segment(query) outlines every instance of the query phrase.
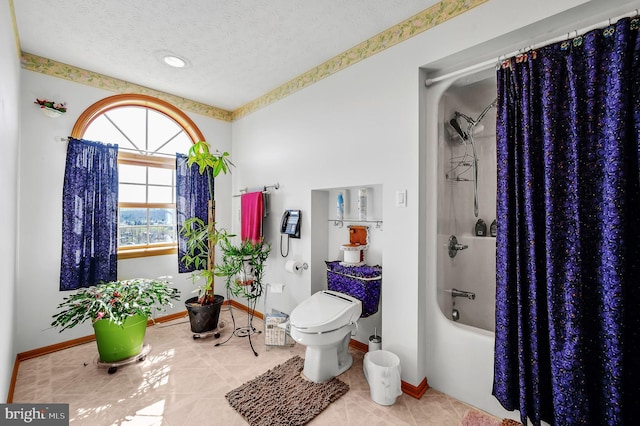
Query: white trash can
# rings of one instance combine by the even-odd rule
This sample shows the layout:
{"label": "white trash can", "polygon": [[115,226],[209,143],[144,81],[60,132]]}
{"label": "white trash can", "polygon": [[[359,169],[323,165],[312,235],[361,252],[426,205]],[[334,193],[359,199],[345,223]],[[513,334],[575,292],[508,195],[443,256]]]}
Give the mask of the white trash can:
{"label": "white trash can", "polygon": [[370,392],[372,400],[381,405],[392,405],[396,402],[396,398],[402,394],[400,380],[401,372],[400,361],[397,355],[387,351],[381,350],[377,350],[372,352],[367,352],[364,357],[363,366],[364,373],[370,388]]}

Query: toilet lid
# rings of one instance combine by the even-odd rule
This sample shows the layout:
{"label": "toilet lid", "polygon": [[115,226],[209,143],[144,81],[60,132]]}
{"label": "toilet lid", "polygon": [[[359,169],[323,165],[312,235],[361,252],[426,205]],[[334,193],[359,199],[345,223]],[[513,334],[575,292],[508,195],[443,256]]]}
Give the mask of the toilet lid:
{"label": "toilet lid", "polygon": [[348,295],[333,291],[325,290],[316,293],[305,300],[295,308],[291,314],[290,319],[291,326],[297,328],[303,332],[310,333],[332,331],[356,321],[360,317],[362,310],[360,301]]}

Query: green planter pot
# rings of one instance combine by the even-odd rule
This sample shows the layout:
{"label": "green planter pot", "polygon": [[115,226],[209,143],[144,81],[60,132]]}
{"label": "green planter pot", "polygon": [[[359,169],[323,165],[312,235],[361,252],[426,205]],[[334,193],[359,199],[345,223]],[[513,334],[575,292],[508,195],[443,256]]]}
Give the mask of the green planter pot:
{"label": "green planter pot", "polygon": [[124,323],[124,328],[108,320],[98,320],[93,325],[100,358],[101,362],[114,362],[123,360],[138,355],[142,349],[147,326],[147,317],[139,315],[135,315],[126,319]]}

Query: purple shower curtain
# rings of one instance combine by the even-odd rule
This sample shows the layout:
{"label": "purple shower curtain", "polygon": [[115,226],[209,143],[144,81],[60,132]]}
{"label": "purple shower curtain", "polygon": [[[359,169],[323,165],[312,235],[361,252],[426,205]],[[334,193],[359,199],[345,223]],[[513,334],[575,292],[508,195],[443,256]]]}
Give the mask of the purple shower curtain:
{"label": "purple shower curtain", "polygon": [[68,143],[63,192],[62,254],[61,259],[60,290],[72,290],[97,284],[102,281],[111,281],[116,279],[117,271],[117,219],[118,197],[118,171],[117,166],[118,146],[70,138]]}
{"label": "purple shower curtain", "polygon": [[497,160],[498,164],[496,338],[493,394],[507,410],[519,410],[523,424],[528,417],[536,426],[542,421],[559,425],[620,425],[640,422],[640,55],[639,20],[626,18],[603,30],[594,30],[574,40],[553,44],[508,60],[498,72]]}

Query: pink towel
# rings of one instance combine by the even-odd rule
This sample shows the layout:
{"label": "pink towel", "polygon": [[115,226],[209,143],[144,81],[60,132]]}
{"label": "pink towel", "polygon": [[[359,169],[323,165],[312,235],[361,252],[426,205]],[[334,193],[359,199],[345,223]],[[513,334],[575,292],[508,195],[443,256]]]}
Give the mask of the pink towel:
{"label": "pink towel", "polygon": [[263,201],[263,195],[261,191],[258,192],[248,193],[241,195],[241,237],[242,241],[249,240],[254,243],[258,242],[262,236]]}

